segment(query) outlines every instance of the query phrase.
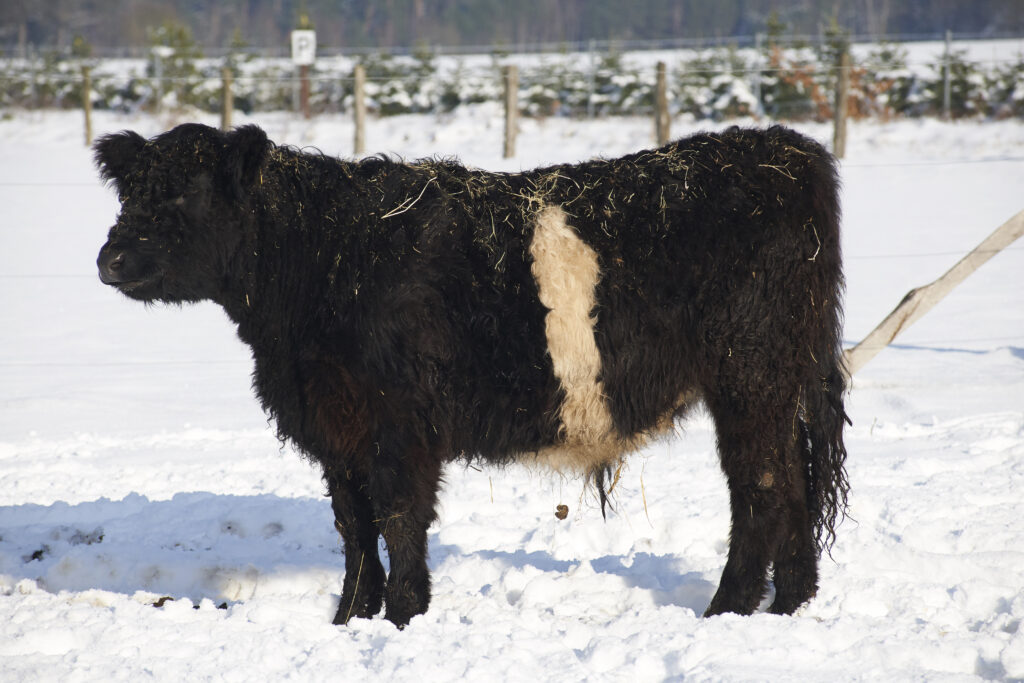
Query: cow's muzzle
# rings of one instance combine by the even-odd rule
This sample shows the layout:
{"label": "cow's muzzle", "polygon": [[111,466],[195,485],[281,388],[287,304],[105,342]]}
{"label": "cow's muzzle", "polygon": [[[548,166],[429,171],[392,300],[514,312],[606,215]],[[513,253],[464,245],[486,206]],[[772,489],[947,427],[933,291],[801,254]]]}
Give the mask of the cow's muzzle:
{"label": "cow's muzzle", "polygon": [[101,250],[97,259],[97,264],[99,279],[105,284],[117,287],[120,291],[127,292],[145,283],[150,279],[144,274],[142,264],[139,258],[124,248],[107,244]]}
{"label": "cow's muzzle", "polygon": [[105,284],[112,285],[120,283],[125,281],[125,265],[127,256],[125,251],[118,249],[111,249],[106,246],[101,250],[97,260],[97,264],[100,280]]}

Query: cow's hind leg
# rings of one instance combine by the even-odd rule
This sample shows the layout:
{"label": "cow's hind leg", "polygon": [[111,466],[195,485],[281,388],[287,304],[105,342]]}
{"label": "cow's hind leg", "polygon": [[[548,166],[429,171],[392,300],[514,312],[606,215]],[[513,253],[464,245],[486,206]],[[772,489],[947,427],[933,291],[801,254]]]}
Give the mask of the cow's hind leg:
{"label": "cow's hind leg", "polygon": [[375,515],[364,484],[349,477],[343,476],[329,481],[329,485],[336,526],[342,537],[344,545],[346,571],[339,607],[333,624],[345,624],[352,618],[370,618],[380,611],[383,600],[385,576],[378,552],[379,531],[375,523]]}
{"label": "cow's hind leg", "polygon": [[819,551],[814,537],[808,501],[809,492],[807,484],[810,442],[804,424],[800,422],[798,426],[797,460],[787,463],[787,486],[785,490],[784,527],[773,562],[773,578],[776,594],[769,611],[776,614],[790,614],[816,594],[817,588]]}
{"label": "cow's hind leg", "polygon": [[441,463],[426,453],[419,452],[404,458],[400,466],[380,468],[372,484],[376,524],[387,545],[390,566],[384,597],[386,618],[401,628],[408,624],[413,617],[426,611],[430,600],[430,578],[427,564],[428,548],[427,530],[436,517],[437,492],[440,482]]}
{"label": "cow's hind leg", "polygon": [[[799,460],[796,439],[793,435],[796,401],[779,400],[779,394],[771,390],[753,391],[746,387],[746,391],[757,400],[742,399],[735,391],[708,397],[708,405],[715,419],[721,463],[729,485],[732,523],[728,556],[718,589],[704,615],[708,616],[729,612],[749,614],[755,611],[765,594],[769,566],[784,547],[788,553],[801,544],[789,540],[799,491],[803,491],[803,479],[794,482],[792,468]],[[782,608],[793,598],[793,587],[784,580]],[[805,581],[794,563],[784,562],[785,571],[793,571],[797,583]]]}

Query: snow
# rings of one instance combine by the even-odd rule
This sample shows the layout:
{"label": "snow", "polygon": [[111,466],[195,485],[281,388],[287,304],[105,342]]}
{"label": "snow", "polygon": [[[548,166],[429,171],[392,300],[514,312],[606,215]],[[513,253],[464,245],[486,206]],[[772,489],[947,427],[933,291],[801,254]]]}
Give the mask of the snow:
{"label": "snow", "polygon": [[[700,415],[629,461],[607,522],[578,482],[538,470],[449,468],[438,523],[430,533],[434,594],[430,610],[400,632],[381,618],[332,627],[344,560],[318,473],[289,447],[278,443],[250,392],[251,357],[216,306],[142,307],[106,289],[95,276],[94,257],[116,212],[116,197],[97,181],[75,112],[16,112],[0,121],[0,206],[0,615],[0,680],[324,680],[342,675],[357,680],[933,680],[1024,679],[1024,289],[1024,247],[1017,245],[996,256],[860,372],[848,402],[854,425],[848,432],[851,513],[823,567],[818,597],[793,616],[699,617],[716,587],[727,549],[728,497],[717,466],[711,422]],[[848,344],[862,338],[913,287],[930,282],[1024,205],[1024,123],[915,121],[850,124],[847,159],[843,163]],[[653,127],[647,119],[523,119],[517,158],[502,160],[502,111],[485,103],[441,117],[407,116],[371,121],[367,149],[414,156],[455,154],[472,165],[503,170],[624,153],[650,145]],[[275,140],[347,156],[353,136],[349,119],[254,116]],[[97,132],[132,128],[149,136],[180,121],[99,113]],[[717,124],[676,119],[676,136]],[[828,141],[829,126],[803,125],[804,132]],[[570,507],[565,521],[553,515],[558,503]]]}

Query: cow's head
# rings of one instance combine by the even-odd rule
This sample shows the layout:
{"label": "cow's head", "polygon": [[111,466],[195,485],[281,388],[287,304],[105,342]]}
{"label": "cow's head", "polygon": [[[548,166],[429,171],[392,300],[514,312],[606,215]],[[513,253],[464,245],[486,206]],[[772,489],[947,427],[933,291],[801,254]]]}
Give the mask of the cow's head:
{"label": "cow's head", "polygon": [[255,183],[271,144],[262,130],[250,125],[227,133],[199,124],[183,124],[148,141],[130,130],[101,137],[94,146],[95,158],[101,176],[117,190],[121,205],[120,213],[97,259],[100,280],[130,297],[144,301],[186,302],[214,298],[223,291],[230,261],[242,242],[242,224],[250,186]]}

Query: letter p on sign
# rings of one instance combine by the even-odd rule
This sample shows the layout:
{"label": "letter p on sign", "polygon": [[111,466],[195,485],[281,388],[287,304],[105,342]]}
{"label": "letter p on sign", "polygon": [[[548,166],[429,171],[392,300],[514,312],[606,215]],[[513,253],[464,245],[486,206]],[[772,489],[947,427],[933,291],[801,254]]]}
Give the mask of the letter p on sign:
{"label": "letter p on sign", "polygon": [[315,62],[316,44],[316,33],[312,30],[295,30],[291,32],[291,50],[293,63],[298,66],[306,66],[311,65]]}

